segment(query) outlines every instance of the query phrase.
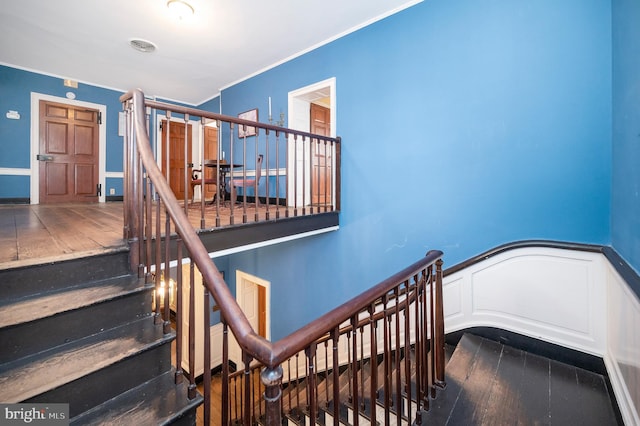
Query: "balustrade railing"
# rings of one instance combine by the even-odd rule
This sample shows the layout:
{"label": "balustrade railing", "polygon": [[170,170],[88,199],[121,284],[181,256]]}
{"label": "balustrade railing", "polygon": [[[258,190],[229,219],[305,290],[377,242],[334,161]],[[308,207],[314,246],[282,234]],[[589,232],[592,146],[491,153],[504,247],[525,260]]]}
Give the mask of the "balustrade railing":
{"label": "balustrade railing", "polygon": [[[202,229],[336,211],[340,209],[340,139],[241,119],[192,108],[145,99],[146,128],[154,147],[156,162],[193,225]],[[238,192],[238,203],[231,202],[231,192]]]}
{"label": "balustrade railing", "polygon": [[[226,126],[231,140],[229,162],[234,160],[235,127],[240,126],[255,127],[256,135],[264,135],[265,145],[261,148],[259,139],[239,141],[244,161],[252,155],[263,155],[267,165],[282,155],[288,165],[285,174],[294,191],[285,191],[286,206],[294,214],[339,208],[339,139],[325,137],[146,100],[141,92],[137,90],[122,96],[127,126],[125,137],[125,180],[124,236],[129,240],[132,268],[155,285],[155,317],[167,333],[174,332],[170,320],[175,317],[176,349],[176,384],[188,379],[189,398],[195,398],[196,329],[198,323],[203,324],[204,358],[204,424],[211,423],[211,347],[209,328],[212,296],[219,308],[223,329],[221,341],[213,344],[222,346],[222,380],[219,405],[221,416],[215,422],[226,425],[239,420],[248,426],[259,418],[269,425],[281,425],[282,414],[291,415],[292,410],[313,419],[319,417],[321,408],[338,424],[346,409],[351,422],[357,425],[361,416],[387,423],[392,414],[402,423],[416,421],[439,386],[444,386],[444,331],[442,301],[442,252],[432,250],[425,257],[346,303],[276,342],[267,341],[253,329],[206,250],[189,218],[189,193],[178,201],[170,185],[171,177],[163,173],[152,150],[148,108],[168,110],[189,117],[198,116],[203,120],[214,120],[222,135]],[[312,157],[315,148],[332,151],[331,192],[310,202],[306,187],[301,192],[289,178],[299,172],[307,176],[313,174]],[[242,353],[240,379],[230,372],[230,331]],[[165,293],[172,265],[176,269],[174,302]],[[274,212],[277,218],[280,191],[263,193],[267,209],[274,198]],[[203,284],[202,297],[196,294],[196,277],[201,275]],[[288,147],[283,155],[277,148],[279,135]],[[168,165],[173,151],[168,149],[164,162]],[[219,204],[228,201],[220,195],[216,197]],[[196,318],[196,309],[202,309],[202,318]],[[254,183],[255,195],[260,196],[260,188]],[[186,175],[182,176],[185,189],[189,182]],[[259,381],[256,372],[256,364],[260,367]],[[379,415],[373,406],[383,408]],[[245,168],[242,179],[250,174]],[[190,374],[182,372],[184,364]],[[296,158],[299,154],[309,163]]]}

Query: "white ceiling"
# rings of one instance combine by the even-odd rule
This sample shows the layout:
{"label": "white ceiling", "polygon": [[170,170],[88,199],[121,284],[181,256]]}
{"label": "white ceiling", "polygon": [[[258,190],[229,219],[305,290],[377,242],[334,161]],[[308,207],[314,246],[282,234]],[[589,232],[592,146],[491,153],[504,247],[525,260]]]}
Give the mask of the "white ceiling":
{"label": "white ceiling", "polygon": [[[196,11],[189,19],[179,20],[170,14],[165,0],[4,0],[0,12],[0,63],[51,75],[123,91],[139,86],[148,95],[194,104],[198,104],[218,94],[221,89],[290,58],[421,1],[415,0],[187,0]],[[135,38],[151,41],[158,49],[152,53],[140,53],[129,46],[129,41]]]}

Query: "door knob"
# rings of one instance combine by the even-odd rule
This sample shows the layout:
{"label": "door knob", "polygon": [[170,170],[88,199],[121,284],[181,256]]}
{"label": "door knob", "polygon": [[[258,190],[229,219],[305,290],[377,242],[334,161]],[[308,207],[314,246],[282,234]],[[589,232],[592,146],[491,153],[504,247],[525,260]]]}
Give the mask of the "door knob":
{"label": "door knob", "polygon": [[38,154],[37,156],[37,160],[40,161],[51,161],[53,160],[53,156],[52,155],[48,155]]}

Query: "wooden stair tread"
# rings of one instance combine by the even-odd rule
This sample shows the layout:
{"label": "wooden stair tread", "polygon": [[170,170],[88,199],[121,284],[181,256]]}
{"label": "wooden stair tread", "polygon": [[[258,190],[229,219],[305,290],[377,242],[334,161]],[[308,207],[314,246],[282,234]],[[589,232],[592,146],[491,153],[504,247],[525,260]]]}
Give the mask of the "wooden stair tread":
{"label": "wooden stair tread", "polygon": [[151,286],[143,284],[142,280],[132,276],[125,276],[95,282],[82,286],[67,288],[63,290],[26,297],[16,300],[5,300],[0,307],[0,328],[18,325],[88,306],[101,302],[116,299],[136,292],[148,290]]}
{"label": "wooden stair tread", "polygon": [[84,338],[50,350],[11,362],[0,366],[0,400],[7,403],[15,403],[23,401],[84,376],[151,348],[168,342],[175,338],[173,334],[163,335],[161,325],[154,325],[153,317],[149,316],[121,326]]}
{"label": "wooden stair tread", "polygon": [[130,390],[125,392],[97,407],[71,419],[70,425],[112,425],[116,424],[129,425],[156,425],[165,424],[182,416],[202,403],[203,399],[199,393],[193,400],[188,400],[188,384],[186,380],[176,386],[174,379],[175,369],[171,370]]}

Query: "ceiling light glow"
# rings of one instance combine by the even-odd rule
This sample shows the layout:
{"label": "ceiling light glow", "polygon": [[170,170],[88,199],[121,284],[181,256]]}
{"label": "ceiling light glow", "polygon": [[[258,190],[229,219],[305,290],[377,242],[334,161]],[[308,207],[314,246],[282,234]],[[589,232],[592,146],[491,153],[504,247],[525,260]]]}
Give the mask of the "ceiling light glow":
{"label": "ceiling light glow", "polygon": [[191,16],[194,14],[194,9],[190,4],[185,1],[181,0],[170,0],[167,2],[167,6],[173,15],[177,17],[178,19],[182,20]]}

